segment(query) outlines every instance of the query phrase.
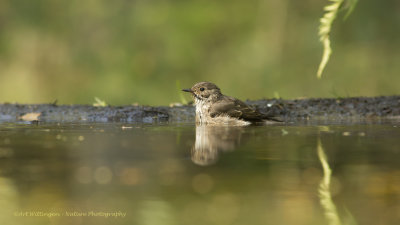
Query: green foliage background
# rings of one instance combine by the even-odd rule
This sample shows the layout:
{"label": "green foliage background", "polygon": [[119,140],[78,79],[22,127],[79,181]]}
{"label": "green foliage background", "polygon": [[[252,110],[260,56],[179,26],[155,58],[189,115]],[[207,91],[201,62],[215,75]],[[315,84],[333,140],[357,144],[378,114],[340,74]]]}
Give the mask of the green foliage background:
{"label": "green foliage background", "polygon": [[327,1],[313,0],[250,0],[246,1],[236,0],[122,0],[114,1],[100,0],[70,1],[50,0],[0,0],[0,102],[40,103],[57,101],[62,104],[75,103],[92,103],[95,95],[110,104],[129,104],[133,103],[157,105],[180,101],[176,84],[178,80],[182,87],[189,87],[196,82],[205,80],[217,83],[224,93],[246,99],[256,99],[273,97],[275,92],[284,98],[311,97],[334,97],[386,95],[400,94],[400,0],[360,0],[352,15],[343,23],[340,18],[334,23],[331,37],[333,54],[320,81],[315,76],[321,58],[322,48],[317,36],[320,16]]}

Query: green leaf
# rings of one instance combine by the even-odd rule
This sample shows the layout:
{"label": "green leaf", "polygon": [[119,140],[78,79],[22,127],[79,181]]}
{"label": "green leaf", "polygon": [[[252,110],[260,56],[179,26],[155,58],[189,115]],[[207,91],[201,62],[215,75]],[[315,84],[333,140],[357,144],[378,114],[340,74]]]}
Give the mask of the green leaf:
{"label": "green leaf", "polygon": [[330,34],[332,25],[334,20],[335,20],[340,9],[344,6],[344,9],[348,11],[344,17],[344,21],[353,11],[359,0],[330,0],[332,3],[324,7],[325,14],[323,16],[320,20],[319,33],[320,40],[323,45],[323,53],[322,57],[317,73],[317,77],[320,79],[325,68],[329,60],[332,53],[330,38]]}
{"label": "green leaf", "polygon": [[106,107],[107,105],[107,103],[105,101],[101,100],[97,97],[93,98],[95,99],[95,103],[94,101],[93,106],[98,107]]}
{"label": "green leaf", "polygon": [[330,46],[330,34],[333,21],[335,20],[339,10],[344,1],[345,0],[330,0],[332,3],[324,7],[325,13],[321,19],[320,20],[319,33],[320,41],[322,42],[323,46],[323,53],[321,61],[318,69],[317,76],[320,79],[325,68],[329,60],[332,50]]}

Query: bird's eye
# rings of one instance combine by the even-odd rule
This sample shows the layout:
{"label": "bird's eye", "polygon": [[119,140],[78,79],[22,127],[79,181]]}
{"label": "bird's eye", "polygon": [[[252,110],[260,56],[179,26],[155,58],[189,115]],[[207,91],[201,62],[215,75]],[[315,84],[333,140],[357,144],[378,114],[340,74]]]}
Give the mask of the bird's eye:
{"label": "bird's eye", "polygon": [[205,89],[204,88],[200,88],[200,91],[204,91]]}

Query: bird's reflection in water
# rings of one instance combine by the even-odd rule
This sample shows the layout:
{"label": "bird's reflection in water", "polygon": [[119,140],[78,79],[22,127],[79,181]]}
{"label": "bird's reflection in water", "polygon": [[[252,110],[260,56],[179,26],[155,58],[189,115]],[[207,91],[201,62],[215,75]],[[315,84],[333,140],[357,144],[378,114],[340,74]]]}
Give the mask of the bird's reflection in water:
{"label": "bird's reflection in water", "polygon": [[194,146],[192,147],[191,156],[193,162],[198,165],[205,166],[215,164],[218,160],[218,156],[220,152],[225,152],[232,151],[239,145],[244,128],[242,127],[215,126],[204,126],[196,126],[196,137]]}

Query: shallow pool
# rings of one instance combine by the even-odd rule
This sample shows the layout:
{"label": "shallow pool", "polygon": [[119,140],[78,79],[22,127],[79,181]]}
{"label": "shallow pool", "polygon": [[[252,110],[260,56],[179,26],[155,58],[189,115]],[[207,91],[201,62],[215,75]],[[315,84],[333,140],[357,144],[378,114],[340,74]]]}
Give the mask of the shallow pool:
{"label": "shallow pool", "polygon": [[253,224],[333,225],[337,224],[398,225],[400,220],[400,121],[376,121],[359,121],[355,123],[337,122],[301,122],[269,126],[231,127],[197,127],[193,124],[80,123],[76,124],[38,123],[0,123],[0,224],[151,224],[158,225]]}

